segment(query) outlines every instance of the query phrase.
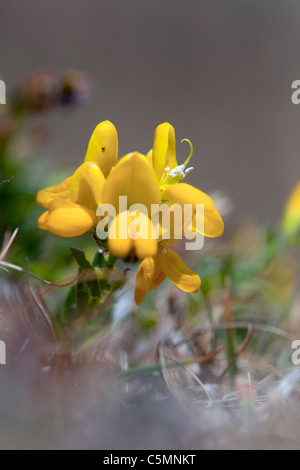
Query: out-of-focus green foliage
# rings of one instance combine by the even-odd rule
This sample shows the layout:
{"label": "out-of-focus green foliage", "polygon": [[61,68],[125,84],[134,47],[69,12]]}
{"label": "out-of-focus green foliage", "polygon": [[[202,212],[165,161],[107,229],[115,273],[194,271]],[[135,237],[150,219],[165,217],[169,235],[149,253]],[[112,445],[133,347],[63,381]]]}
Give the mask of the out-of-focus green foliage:
{"label": "out-of-focus green foliage", "polygon": [[[7,232],[19,227],[19,237],[22,241],[14,244],[10,252],[10,261],[22,266],[28,257],[31,268],[39,275],[48,279],[57,279],[62,275],[68,273],[71,259],[68,249],[69,243],[51,236],[46,240],[43,233],[37,229],[37,219],[41,212],[35,201],[36,194],[39,189],[65,177],[60,169],[49,172],[50,165],[47,159],[42,158],[44,139],[44,131],[37,126],[38,117],[52,112],[61,107],[74,107],[86,101],[88,97],[89,85],[85,76],[77,72],[70,72],[60,75],[54,71],[45,69],[39,71],[24,79],[18,88],[8,100],[8,104],[1,108],[0,121],[0,182],[8,181],[1,186],[0,221],[0,235],[2,239]],[[78,240],[77,246],[86,247],[86,240]],[[31,127],[32,121],[36,124]],[[51,260],[51,269],[48,268]]]}

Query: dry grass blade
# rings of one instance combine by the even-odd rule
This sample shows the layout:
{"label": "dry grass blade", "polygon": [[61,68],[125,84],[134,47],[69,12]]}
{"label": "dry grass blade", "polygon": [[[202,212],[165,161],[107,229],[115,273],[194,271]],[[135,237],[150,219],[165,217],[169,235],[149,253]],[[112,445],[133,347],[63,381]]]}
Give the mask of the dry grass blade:
{"label": "dry grass blade", "polygon": [[73,284],[78,281],[80,275],[78,274],[70,280],[68,282],[60,284],[54,283],[50,281],[45,280],[25,269],[19,266],[0,260],[0,267],[2,267],[15,270],[16,271],[21,272],[32,278],[33,278],[39,281],[48,286],[56,287],[59,288],[63,288],[71,286]]}
{"label": "dry grass blade", "polygon": [[173,358],[168,358],[169,361],[173,362],[179,366],[191,375],[196,382],[198,383],[205,393],[208,399],[212,404],[213,400],[207,389],[202,381],[188,368],[186,366],[175,359]]}
{"label": "dry grass blade", "polygon": [[172,376],[169,371],[167,365],[166,358],[162,342],[157,345],[156,354],[156,361],[157,367],[160,372],[160,374],[167,387],[169,391],[181,407],[184,407],[184,402],[174,376],[172,382],[170,379]]}
{"label": "dry grass blade", "polygon": [[170,388],[170,384],[168,379],[168,375],[166,361],[163,349],[161,342],[159,342],[157,346],[156,353],[156,364],[159,371],[163,379],[169,388]]}
{"label": "dry grass blade", "polygon": [[43,318],[53,339],[54,339],[56,343],[58,339],[54,326],[54,320],[52,315],[46,306],[41,293],[37,293],[37,288],[34,288],[30,283],[29,277],[27,273],[26,277],[26,281],[28,286],[29,291]]}
{"label": "dry grass blade", "polygon": [[[5,258],[7,256],[8,252],[10,249],[18,233],[19,229],[17,228],[10,237],[8,241],[4,247],[3,248],[0,254],[0,262],[2,262]],[[6,269],[4,268],[2,267],[2,269]]]}
{"label": "dry grass blade", "polygon": [[205,386],[199,378],[188,368],[183,364],[176,360],[165,355],[162,343],[159,343],[157,350],[157,365],[165,382],[167,386],[170,391],[182,405],[183,403],[180,397],[178,387],[172,385],[169,379],[169,370],[167,365],[167,361],[172,362],[190,374],[193,378],[203,390],[208,398],[209,402],[212,402],[212,398]]}
{"label": "dry grass blade", "polygon": [[30,283],[28,278],[27,277],[27,282],[29,290],[29,291],[45,322],[52,337],[56,342],[58,340],[57,335],[55,329],[53,325],[52,316],[48,309],[47,308],[43,300],[43,298],[40,292],[38,294],[36,291],[37,289],[33,287]]}
{"label": "dry grass blade", "polygon": [[187,359],[182,362],[182,364],[186,365],[193,364],[204,364],[211,361],[213,359],[221,353],[227,349],[227,346],[224,346],[216,350],[209,354],[203,356]]}
{"label": "dry grass blade", "polygon": [[11,182],[14,178],[14,176],[12,176],[12,177],[6,180],[4,180],[1,182],[0,183],[0,187],[6,184]]}
{"label": "dry grass blade", "polygon": [[222,323],[215,325],[211,325],[207,326],[195,331],[189,336],[175,343],[173,347],[175,348],[187,342],[193,340],[197,336],[205,334],[212,331],[234,329],[248,329],[258,330],[270,333],[281,337],[285,339],[291,339],[291,333],[282,329],[268,325],[264,325],[260,323],[256,322],[246,321],[236,321],[238,322]]}

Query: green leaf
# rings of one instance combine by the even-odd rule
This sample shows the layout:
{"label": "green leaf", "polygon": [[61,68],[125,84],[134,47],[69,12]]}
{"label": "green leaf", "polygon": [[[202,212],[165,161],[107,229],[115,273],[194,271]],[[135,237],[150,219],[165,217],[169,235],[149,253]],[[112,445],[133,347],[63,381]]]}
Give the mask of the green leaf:
{"label": "green leaf", "polygon": [[77,286],[76,297],[77,311],[77,315],[80,315],[85,312],[89,305],[89,291],[87,283],[83,282],[84,283],[79,283]]}
{"label": "green leaf", "polygon": [[92,265],[95,267],[101,268],[105,268],[107,266],[106,262],[105,257],[102,250],[99,248],[93,260]]}
{"label": "green leaf", "polygon": [[107,261],[107,266],[111,268],[114,267],[115,264],[118,258],[117,258],[110,253],[109,253]]}
{"label": "green leaf", "polygon": [[206,297],[211,291],[211,285],[208,279],[206,278],[205,277],[202,281],[201,288],[201,290],[204,296]]}
{"label": "green leaf", "polygon": [[76,286],[73,285],[69,291],[69,292],[65,300],[64,308],[60,310],[58,314],[58,318],[59,322],[63,325],[67,324],[69,319],[75,317],[76,315]]}
{"label": "green leaf", "polygon": [[97,279],[87,282],[87,285],[90,290],[90,294],[93,299],[100,299],[101,297],[101,290],[102,290],[99,282],[98,279]]}
{"label": "green leaf", "polygon": [[78,285],[78,289],[77,305],[79,301],[81,308],[85,302],[88,306],[91,302],[90,301],[101,298],[101,288],[98,280],[96,271],[86,258],[85,254],[82,250],[75,248],[70,248],[71,251],[75,259],[81,270],[90,272],[94,274],[95,279],[90,280],[85,282]]}
{"label": "green leaf", "polygon": [[71,246],[70,250],[80,268],[83,270],[89,270],[93,269],[91,265],[87,260],[85,254],[82,250],[76,248],[72,248]]}

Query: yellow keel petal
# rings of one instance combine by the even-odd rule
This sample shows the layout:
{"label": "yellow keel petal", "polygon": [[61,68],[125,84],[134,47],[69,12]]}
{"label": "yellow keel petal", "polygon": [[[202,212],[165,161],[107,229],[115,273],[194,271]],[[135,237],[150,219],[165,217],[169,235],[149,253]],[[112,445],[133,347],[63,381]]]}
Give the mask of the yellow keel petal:
{"label": "yellow keel petal", "polygon": [[72,177],[68,177],[70,178],[65,179],[60,185],[51,186],[39,191],[36,199],[38,204],[43,207],[48,208],[50,204],[53,200],[57,198],[64,199],[70,199],[70,190]]}
{"label": "yellow keel petal", "polygon": [[[149,218],[143,214],[141,214],[137,217],[129,215],[128,211],[123,211],[116,216],[109,226],[108,237],[108,246],[109,250],[114,256],[125,259],[135,258],[142,259],[156,255],[158,240],[151,238],[151,222]],[[140,225],[144,225],[143,234]]]}
{"label": "yellow keel petal", "polygon": [[60,237],[69,238],[80,236],[90,230],[96,223],[96,217],[94,213],[86,208],[72,202],[58,199],[55,199],[50,205],[48,211],[41,215],[38,221],[39,228],[46,230]]}

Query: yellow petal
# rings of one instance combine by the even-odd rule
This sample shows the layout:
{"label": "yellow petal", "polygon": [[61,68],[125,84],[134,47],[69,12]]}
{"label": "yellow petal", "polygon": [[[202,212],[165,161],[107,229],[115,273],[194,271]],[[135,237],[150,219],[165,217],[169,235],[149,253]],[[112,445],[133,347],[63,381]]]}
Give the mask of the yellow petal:
{"label": "yellow petal", "polygon": [[104,187],[105,179],[103,174],[97,164],[90,162],[86,162],[79,167],[75,172],[72,178],[71,185],[71,197],[72,201],[86,207],[91,210],[96,211],[97,207],[101,204],[103,187]]}
{"label": "yellow petal", "polygon": [[145,158],[136,152],[122,159],[118,163],[111,171],[107,179],[103,189],[102,202],[112,204],[117,212],[119,211],[119,196],[127,196],[128,207],[137,203],[144,204],[146,207],[150,216],[151,204],[156,204],[160,203],[161,197],[159,182],[151,166]]}
{"label": "yellow petal", "polygon": [[38,222],[39,229],[47,230],[55,235],[65,238],[70,238],[82,235],[91,229],[96,223],[96,217],[94,213],[86,208],[72,202],[60,199],[55,199],[50,205],[48,211],[41,215]]}
{"label": "yellow petal", "polygon": [[66,199],[70,199],[70,189],[72,177],[70,177],[66,179],[60,184],[55,186],[51,186],[44,189],[38,192],[36,200],[37,200],[37,203],[43,207],[48,208],[50,204],[55,198]]}
{"label": "yellow petal", "polygon": [[175,132],[174,127],[167,123],[161,123],[156,129],[154,134],[153,147],[153,166],[157,176],[159,180],[160,180],[166,167],[172,169],[177,166],[176,155],[176,145]]}
{"label": "yellow petal", "polygon": [[154,240],[150,238],[148,239],[144,239],[138,238],[138,239],[134,241],[134,247],[137,258],[141,260],[147,257],[151,256],[155,256],[157,252],[157,240]]}
{"label": "yellow petal", "polygon": [[152,149],[146,154],[146,158],[148,162],[149,162],[152,167],[153,165],[153,151]]}
{"label": "yellow petal", "polygon": [[[150,256],[156,256],[158,240],[151,238],[151,220],[142,213],[137,217],[129,215],[128,211],[123,211],[116,216],[109,226],[108,237],[108,250],[115,256],[121,258],[130,260],[132,258],[143,259]],[[141,232],[141,224],[144,228],[144,233]]]}
{"label": "yellow petal", "polygon": [[42,229],[43,230],[48,230],[47,227],[47,222],[49,215],[49,210],[48,210],[41,215],[38,220],[38,228]]}
{"label": "yellow petal", "polygon": [[190,185],[183,183],[178,183],[167,187],[162,193],[162,200],[169,202],[171,204],[180,204],[184,211],[184,204],[192,204],[194,216],[193,222],[193,229],[196,229],[195,224],[196,204],[204,204],[204,235],[208,237],[220,237],[224,231],[224,224],[220,215],[214,206],[212,199],[205,193]]}
{"label": "yellow petal", "polygon": [[[132,247],[132,241],[128,235],[128,211],[125,211],[118,214],[112,221],[109,227],[108,234],[108,248],[111,253],[118,258],[126,259],[129,255],[131,251]],[[120,234],[120,230],[122,230],[122,235]]]}
{"label": "yellow petal", "polygon": [[194,272],[187,267],[178,254],[167,248],[159,249],[159,253],[158,255],[160,267],[161,269],[172,282],[183,291],[191,293],[195,293],[199,291],[201,283],[200,277]]}
{"label": "yellow petal", "polygon": [[168,201],[173,204],[178,203],[182,205],[185,204],[204,204],[207,209],[214,210],[214,204],[211,198],[207,194],[192,186],[188,184],[184,183],[180,183],[168,186],[162,193],[162,200]]}
{"label": "yellow petal", "polygon": [[288,234],[292,234],[298,231],[300,227],[300,183],[298,183],[292,192],[287,202],[284,213],[283,223],[283,227],[284,231]]}
{"label": "yellow petal", "polygon": [[[224,224],[222,219],[220,215],[216,209],[212,210],[207,210],[204,206],[204,231],[201,230],[198,232],[207,237],[215,238],[220,237],[224,234]],[[196,220],[198,216],[196,215],[193,220],[192,229],[193,231],[197,231],[197,221]],[[202,227],[199,223],[198,226]],[[201,217],[202,220],[202,216]]]}
{"label": "yellow petal", "polygon": [[140,265],[137,272],[135,288],[135,301],[138,306],[144,299],[147,292],[157,287],[162,283],[166,276],[161,270],[158,261],[158,256],[154,257],[148,257],[143,260]]}
{"label": "yellow petal", "polygon": [[88,147],[85,159],[85,162],[93,162],[97,164],[106,178],[112,167],[116,164],[118,156],[118,138],[117,131],[114,125],[109,121],[104,121],[99,124],[95,129],[91,137]]}

